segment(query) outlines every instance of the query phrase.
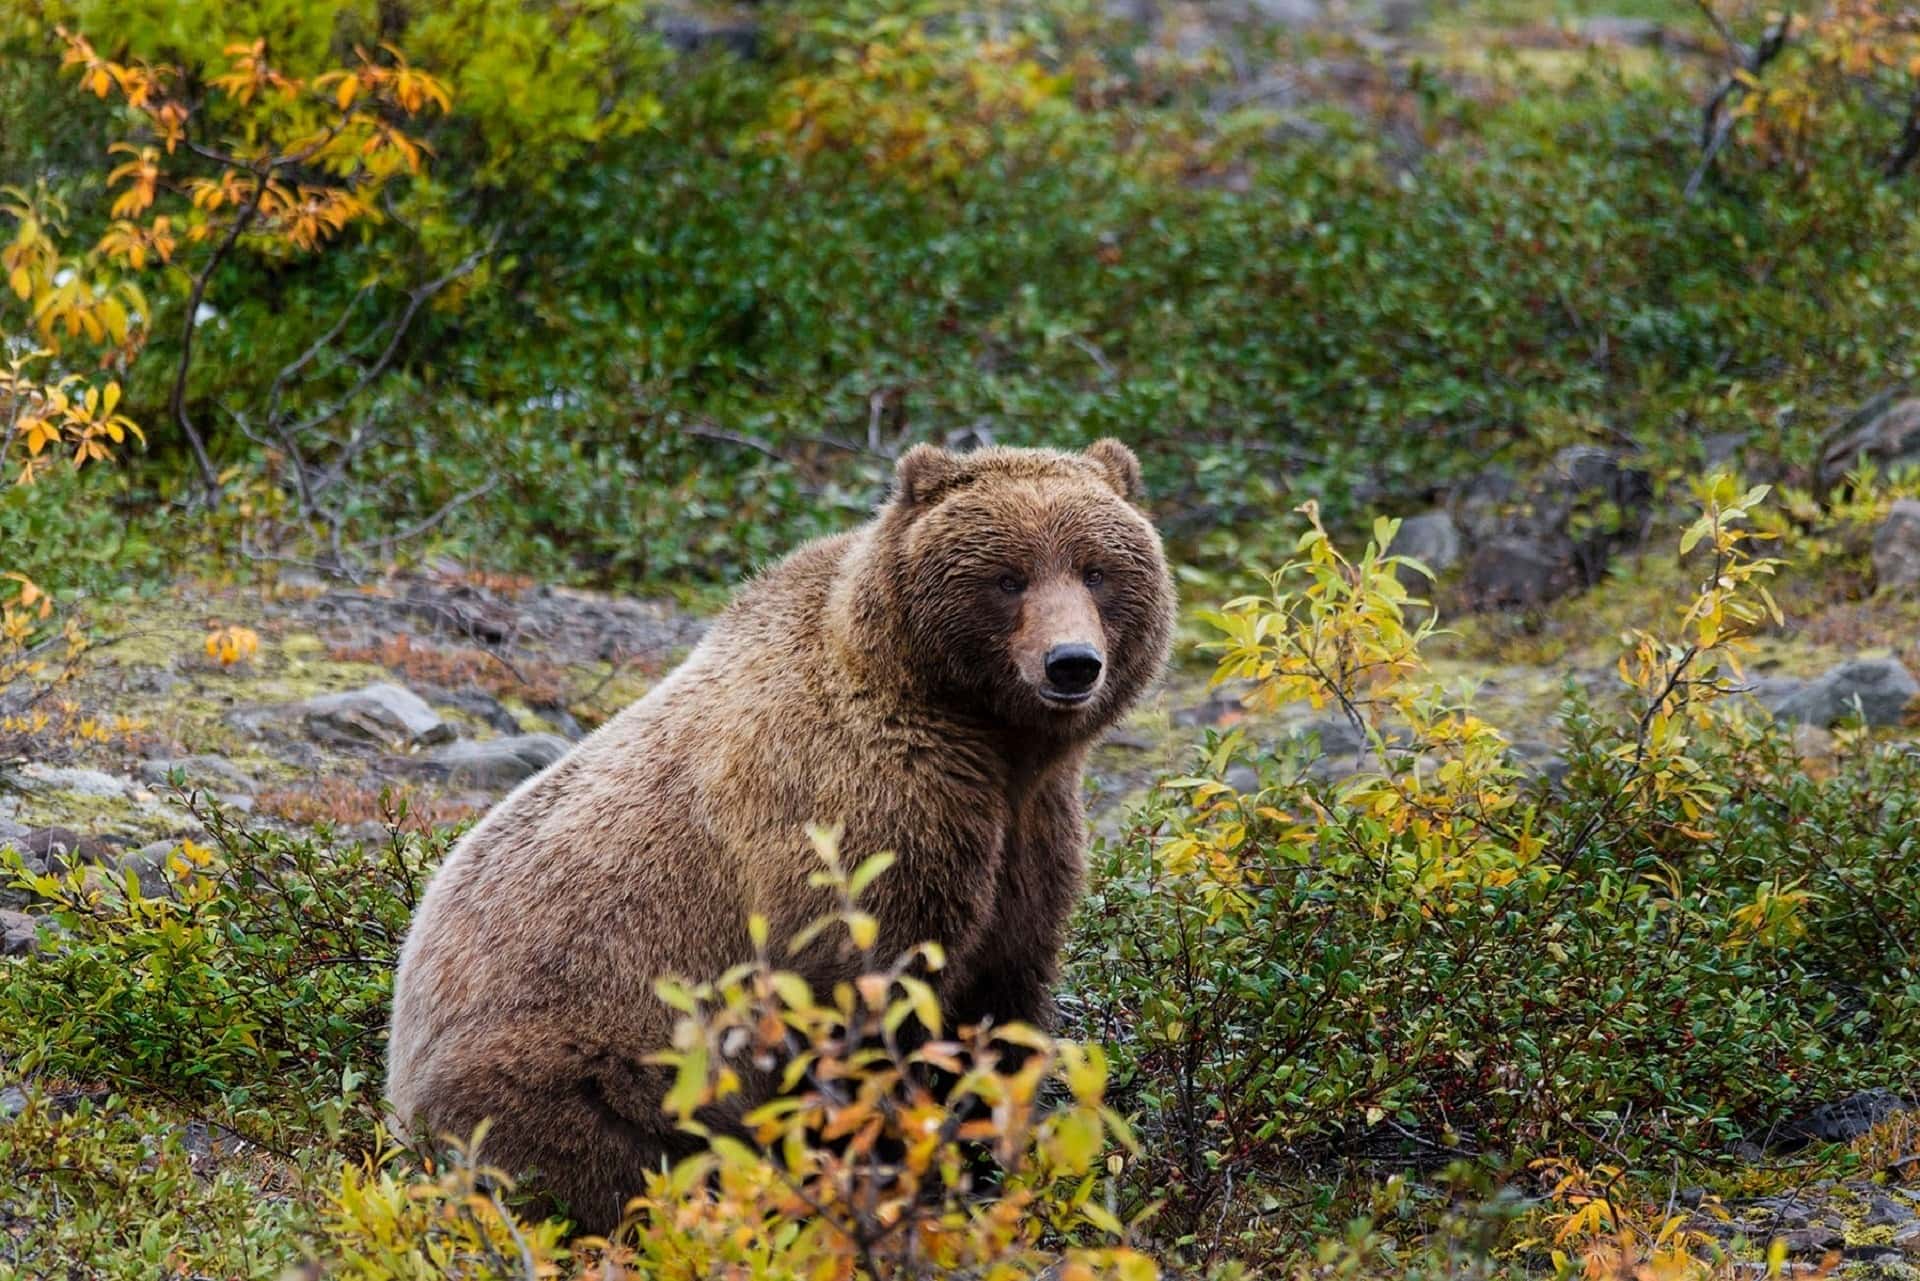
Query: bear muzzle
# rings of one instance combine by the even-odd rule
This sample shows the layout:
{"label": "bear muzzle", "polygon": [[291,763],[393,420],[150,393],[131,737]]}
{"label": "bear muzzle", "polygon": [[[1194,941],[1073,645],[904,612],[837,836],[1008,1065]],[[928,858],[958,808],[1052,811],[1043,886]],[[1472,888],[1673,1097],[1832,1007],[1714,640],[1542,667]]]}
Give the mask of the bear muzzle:
{"label": "bear muzzle", "polygon": [[1083,642],[1054,645],[1046,654],[1044,662],[1045,681],[1039,692],[1044,701],[1061,706],[1076,706],[1090,700],[1098,690],[1105,668],[1103,657],[1097,647]]}

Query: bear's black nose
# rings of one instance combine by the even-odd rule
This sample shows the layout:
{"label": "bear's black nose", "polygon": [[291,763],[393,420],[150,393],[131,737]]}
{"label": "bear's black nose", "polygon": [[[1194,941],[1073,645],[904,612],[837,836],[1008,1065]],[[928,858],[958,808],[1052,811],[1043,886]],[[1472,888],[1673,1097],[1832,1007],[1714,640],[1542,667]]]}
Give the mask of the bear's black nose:
{"label": "bear's black nose", "polygon": [[1046,655],[1045,672],[1048,683],[1053,691],[1066,694],[1079,694],[1090,690],[1099,679],[1103,666],[1102,656],[1093,646],[1083,643],[1070,643],[1053,647]]}

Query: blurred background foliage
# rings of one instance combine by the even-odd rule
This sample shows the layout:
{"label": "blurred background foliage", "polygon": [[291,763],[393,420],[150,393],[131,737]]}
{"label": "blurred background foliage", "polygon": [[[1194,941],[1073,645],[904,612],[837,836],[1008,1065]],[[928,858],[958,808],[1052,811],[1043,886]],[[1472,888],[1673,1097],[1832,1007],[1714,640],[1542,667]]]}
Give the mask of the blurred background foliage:
{"label": "blurred background foliage", "polygon": [[[104,521],[127,546],[158,544],[154,521],[203,529],[212,549],[296,555],[367,545],[431,519],[437,543],[577,580],[672,587],[724,583],[805,535],[846,525],[870,505],[903,441],[956,439],[1070,445],[1114,433],[1141,449],[1165,525],[1190,565],[1223,567],[1262,551],[1262,530],[1309,494],[1338,522],[1375,509],[1410,510],[1493,457],[1526,458],[1588,440],[1686,467],[1710,438],[1755,432],[1786,474],[1811,464],[1836,415],[1913,374],[1917,263],[1911,179],[1893,170],[1907,70],[1889,30],[1846,26],[1847,5],[1753,75],[1722,51],[1716,25],[1751,56],[1770,35],[1765,13],[1662,6],[1667,43],[1626,56],[1547,37],[1585,19],[1581,10],[1458,2],[1440,8],[1425,41],[1390,53],[1355,29],[1259,26],[1205,39],[1082,0],[967,6],[944,0],[803,1],[716,14],[623,1],[228,4],[37,2],[10,6],[0,30],[0,111],[35,126],[0,136],[0,181],[52,209],[63,244],[92,245],[111,225],[108,145],[133,132],[126,104],[79,89],[60,62],[62,26],[124,65],[175,66],[196,126],[248,129],[260,111],[208,96],[232,46],[264,39],[267,60],[293,78],[400,56],[447,86],[452,108],[413,119],[424,163],[383,188],[370,215],[303,255],[243,244],[209,282],[184,399],[227,483],[211,519],[174,520],[197,489],[168,402],[198,245],[134,273],[153,311],[137,357],[125,361],[126,413],[149,430],[147,452],[62,502],[62,537],[16,492],[0,503],[11,566],[55,583],[80,575]],[[336,370],[289,393],[326,406],[370,361],[351,345],[476,249],[482,261],[420,309],[394,356],[341,416],[358,435],[329,528],[295,503],[288,459],[238,429],[353,298]],[[0,319],[14,335],[31,327],[18,305]]]}

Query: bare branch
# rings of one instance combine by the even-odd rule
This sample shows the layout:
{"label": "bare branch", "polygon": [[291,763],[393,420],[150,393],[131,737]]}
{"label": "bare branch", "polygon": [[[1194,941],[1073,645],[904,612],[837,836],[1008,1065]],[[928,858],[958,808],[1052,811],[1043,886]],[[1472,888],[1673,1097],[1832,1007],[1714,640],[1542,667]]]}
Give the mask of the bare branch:
{"label": "bare branch", "polygon": [[1731,107],[1747,92],[1747,81],[1755,77],[1784,51],[1790,41],[1797,14],[1792,8],[1782,10],[1757,46],[1750,50],[1727,29],[1707,0],[1696,0],[1727,42],[1729,58],[1735,68],[1703,107],[1701,131],[1702,156],[1686,183],[1683,194],[1686,199],[1694,199],[1738,121]]}
{"label": "bare branch", "polygon": [[170,414],[185,435],[195,456],[207,498],[211,500],[219,490],[218,477],[202,438],[192,422],[186,407],[186,389],[192,361],[193,338],[197,324],[197,315],[211,277],[258,213],[265,191],[264,177],[257,173],[254,189],[247,203],[239,210],[225,236],[196,276],[186,306],[180,354],[170,396]]}
{"label": "bare branch", "polygon": [[460,507],[491,492],[500,484],[500,478],[496,476],[478,487],[455,496],[429,516],[414,524],[376,539],[371,539],[348,545],[347,550],[361,551],[377,543],[387,545],[408,541],[430,530]]}
{"label": "bare branch", "polygon": [[486,243],[473,251],[443,275],[410,291],[407,303],[401,314],[394,322],[386,346],[348,391],[329,405],[287,429],[292,435],[299,436],[320,426],[335,417],[384,373],[394,360],[412,323],[425,304],[457,280],[469,274],[492,253],[498,241],[499,233],[497,227],[489,236]]}

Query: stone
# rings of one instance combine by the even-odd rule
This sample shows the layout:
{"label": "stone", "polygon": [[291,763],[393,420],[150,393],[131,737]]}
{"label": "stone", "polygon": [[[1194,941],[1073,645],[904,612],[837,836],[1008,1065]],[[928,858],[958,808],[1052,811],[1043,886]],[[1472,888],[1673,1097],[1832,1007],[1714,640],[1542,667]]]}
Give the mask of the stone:
{"label": "stone", "polygon": [[1144,752],[1153,750],[1158,744],[1158,740],[1151,734],[1144,730],[1128,727],[1122,727],[1109,732],[1101,741],[1100,745],[1105,748],[1119,749],[1131,752]]}
{"label": "stone", "polygon": [[571,747],[566,739],[550,734],[524,734],[477,741],[458,741],[435,749],[420,759],[419,766],[456,784],[485,787],[505,787],[517,784],[557,761]]}
{"label": "stone", "polygon": [[1863,1189],[1868,1208],[1861,1221],[1863,1226],[1870,1228],[1881,1227],[1900,1228],[1920,1221],[1920,1215],[1911,1206],[1889,1196],[1878,1188],[1870,1187]]}
{"label": "stone", "polygon": [[1509,743],[1508,755],[1514,765],[1528,775],[1545,780],[1550,786],[1558,787],[1564,780],[1570,766],[1563,753],[1552,743],[1536,739],[1520,739]]}
{"label": "stone", "polygon": [[1871,1130],[1877,1124],[1898,1113],[1914,1109],[1916,1101],[1886,1089],[1872,1089],[1821,1105],[1782,1127],[1789,1136],[1829,1143],[1850,1142]]}
{"label": "stone", "polygon": [[255,780],[223,758],[208,754],[174,758],[157,758],[144,761],[139,768],[140,777],[153,787],[169,787],[172,773],[184,773],[187,786],[223,795],[235,794],[252,795],[259,789]]}
{"label": "stone", "polygon": [[24,1091],[17,1086],[10,1086],[0,1091],[0,1121],[11,1120],[24,1112],[28,1105],[28,1099]]}
{"label": "stone", "polygon": [[1619,45],[1658,48],[1666,45],[1668,37],[1665,27],[1658,20],[1618,15],[1594,15],[1582,21],[1577,28],[1578,37],[1585,43],[1604,45]]}
{"label": "stone", "polygon": [[1296,727],[1291,737],[1294,743],[1303,747],[1317,744],[1318,752],[1328,756],[1351,755],[1369,751],[1369,745],[1365,736],[1344,717],[1321,717]]}
{"label": "stone", "polygon": [[1747,1204],[1743,1209],[1761,1213],[1767,1216],[1768,1225],[1776,1231],[1800,1229],[1816,1226],[1814,1216],[1814,1205],[1805,1197],[1793,1194],[1780,1196],[1760,1198]]}
{"label": "stone", "polygon": [[[11,845],[20,853],[23,868],[30,874],[60,876],[80,863],[109,861],[117,852],[114,846],[96,837],[84,836],[64,827],[47,827],[31,830]],[[6,874],[0,874],[0,908],[20,908],[29,905],[35,897],[30,891],[16,886]]]}
{"label": "stone", "polygon": [[1499,535],[1477,549],[1467,566],[1461,591],[1471,607],[1478,609],[1534,608],[1549,603],[1573,590],[1579,584],[1571,541],[1559,535]]}
{"label": "stone", "polygon": [[1793,686],[1761,682],[1768,689],[1755,693],[1780,722],[1827,726],[1857,717],[1872,726],[1897,725],[1903,721],[1906,708],[1920,691],[1920,685],[1902,664],[1893,658],[1857,658],[1840,664],[1814,680]]}
{"label": "stone", "polygon": [[435,704],[452,708],[472,716],[486,724],[499,735],[513,735],[521,733],[523,728],[511,711],[495,697],[481,690],[456,690],[437,687],[424,687],[426,696]]}
{"label": "stone", "polygon": [[1244,705],[1239,695],[1226,688],[1217,688],[1210,691],[1206,700],[1199,704],[1177,709],[1170,716],[1171,724],[1181,727],[1217,727],[1232,724],[1244,716]]}
{"label": "stone", "polygon": [[38,927],[34,918],[22,912],[0,909],[0,956],[8,957],[30,955],[38,948]]}
{"label": "stone", "polygon": [[64,792],[86,797],[110,799],[126,799],[134,788],[131,781],[99,770],[71,767],[55,767],[30,762],[12,776],[12,781],[26,792]]}
{"label": "stone", "polygon": [[456,731],[411,690],[394,684],[382,683],[342,693],[316,697],[303,705],[303,720],[308,733],[317,740],[338,747],[430,745],[453,740]]}
{"label": "stone", "polygon": [[1798,1257],[1819,1257],[1845,1246],[1845,1234],[1831,1226],[1822,1224],[1809,1227],[1795,1229],[1779,1234],[1788,1255]]}
{"label": "stone", "polygon": [[1226,785],[1242,795],[1247,795],[1258,792],[1261,787],[1260,777],[1256,768],[1250,764],[1240,763],[1229,767],[1223,780]]}
{"label": "stone", "polygon": [[1843,424],[1823,449],[1818,476],[1824,485],[1833,485],[1864,460],[1885,470],[1897,464],[1920,462],[1920,398],[1898,398],[1891,392],[1873,398]]}
{"label": "stone", "polygon": [[1916,1223],[1908,1227],[1896,1230],[1891,1239],[1891,1243],[1910,1256],[1920,1256],[1920,1223]]}
{"label": "stone", "polygon": [[1451,505],[1452,513],[1467,542],[1476,544],[1499,535],[1506,527],[1505,509],[1517,497],[1518,485],[1511,471],[1504,467],[1495,466],[1485,469],[1473,476],[1458,490]]}
{"label": "stone", "polygon": [[1319,0],[1248,0],[1248,8],[1253,17],[1268,25],[1284,27],[1308,26],[1318,22],[1324,17],[1324,8]]}
{"label": "stone", "polygon": [[1888,514],[1875,531],[1873,539],[1872,560],[1877,585],[1881,590],[1911,593],[1920,585],[1920,500],[1900,499],[1893,504]]}
{"label": "stone", "polygon": [[[1463,552],[1463,542],[1460,531],[1450,514],[1441,509],[1405,518],[1388,549],[1391,554],[1411,557],[1439,576],[1460,562]],[[1409,570],[1401,575],[1403,584],[1411,588],[1427,582],[1424,576]]]}
{"label": "stone", "polygon": [[718,51],[743,59],[753,59],[760,49],[761,33],[758,25],[749,21],[715,19],[695,12],[670,9],[654,14],[650,24],[663,43],[675,52],[687,55]]}
{"label": "stone", "polygon": [[169,858],[179,847],[179,841],[165,840],[151,843],[121,856],[113,864],[116,884],[123,884],[125,872],[132,871],[143,896],[150,899],[171,897],[174,889],[174,878],[168,864]]}

